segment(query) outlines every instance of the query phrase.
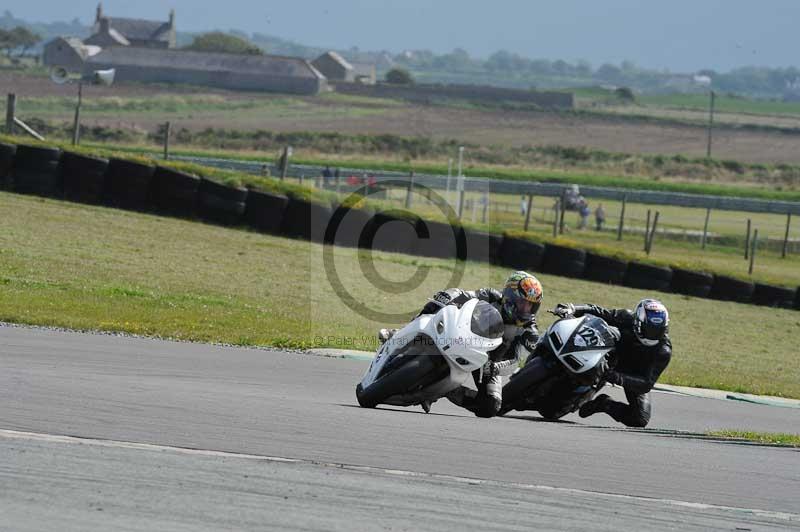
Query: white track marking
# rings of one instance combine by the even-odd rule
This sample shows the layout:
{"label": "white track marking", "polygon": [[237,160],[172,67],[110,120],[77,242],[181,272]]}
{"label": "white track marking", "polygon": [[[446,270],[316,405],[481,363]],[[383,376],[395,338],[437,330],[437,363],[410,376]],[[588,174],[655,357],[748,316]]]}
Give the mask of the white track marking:
{"label": "white track marking", "polygon": [[723,511],[791,522],[800,522],[800,514],[708,504],[668,499],[601,492],[571,488],[542,485],[506,482],[449,475],[326,462],[304,459],[296,459],[231,452],[187,448],[163,445],[47,434],[0,429],[0,438],[37,441],[52,443],[74,444],[149,451],[170,452],[198,456],[235,458],[278,463],[305,464],[368,473],[436,480],[475,485],[495,486],[533,491],[547,491],[582,496],[592,496],[610,499],[652,503],[701,510]]}

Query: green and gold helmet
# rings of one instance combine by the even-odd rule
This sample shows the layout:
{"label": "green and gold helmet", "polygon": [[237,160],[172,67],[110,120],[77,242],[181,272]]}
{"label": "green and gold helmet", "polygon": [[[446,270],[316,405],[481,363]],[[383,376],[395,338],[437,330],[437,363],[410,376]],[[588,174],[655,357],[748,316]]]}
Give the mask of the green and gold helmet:
{"label": "green and gold helmet", "polygon": [[538,311],[543,297],[543,291],[541,283],[535,276],[523,271],[516,271],[507,279],[503,290],[502,309],[503,318],[506,323],[522,326],[530,322]]}

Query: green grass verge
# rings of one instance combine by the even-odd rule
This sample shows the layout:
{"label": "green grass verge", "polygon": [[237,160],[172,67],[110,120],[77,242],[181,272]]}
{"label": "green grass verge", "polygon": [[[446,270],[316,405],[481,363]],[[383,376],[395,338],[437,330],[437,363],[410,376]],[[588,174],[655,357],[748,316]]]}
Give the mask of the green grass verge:
{"label": "green grass verge", "polygon": [[721,430],[719,431],[710,431],[706,433],[709,436],[735,440],[743,440],[766,444],[774,444],[792,447],[800,447],[800,435],[796,434],[782,433],[771,433],[736,430]]}
{"label": "green grass verge", "polygon": [[[324,246],[207,224],[0,192],[0,211],[14,215],[0,217],[0,321],[125,332],[181,339],[251,345],[304,347],[319,346],[374,349],[377,328],[401,324],[363,316],[347,307],[330,284],[322,259]],[[800,398],[800,367],[795,362],[796,338],[800,333],[800,321],[797,312],[691,298],[672,294],[657,294],[671,310],[674,357],[662,380],[671,384]],[[364,278],[360,261],[370,257],[370,252],[329,247],[336,273],[353,299],[379,311],[412,315],[433,292],[451,284],[455,265],[448,261],[377,252],[372,256],[378,274],[394,282],[410,279],[421,266],[429,270],[421,284],[395,294],[377,288]],[[629,307],[650,292],[543,275],[546,307],[561,301],[594,302],[614,307]],[[460,287],[500,286],[509,271],[483,264],[466,263]],[[542,327],[547,326],[553,317],[542,313]],[[768,346],[762,338],[772,338]]]}

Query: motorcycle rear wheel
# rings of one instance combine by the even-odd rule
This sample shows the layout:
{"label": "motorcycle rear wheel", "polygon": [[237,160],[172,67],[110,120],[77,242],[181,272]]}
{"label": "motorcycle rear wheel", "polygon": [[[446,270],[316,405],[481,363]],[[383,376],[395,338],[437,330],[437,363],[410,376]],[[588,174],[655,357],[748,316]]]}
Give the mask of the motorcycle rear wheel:
{"label": "motorcycle rear wheel", "polygon": [[380,378],[365,389],[359,384],[356,388],[356,396],[360,406],[366,408],[373,408],[391,396],[407,392],[414,386],[422,381],[424,377],[436,369],[434,357],[429,355],[417,355],[395,370]]}

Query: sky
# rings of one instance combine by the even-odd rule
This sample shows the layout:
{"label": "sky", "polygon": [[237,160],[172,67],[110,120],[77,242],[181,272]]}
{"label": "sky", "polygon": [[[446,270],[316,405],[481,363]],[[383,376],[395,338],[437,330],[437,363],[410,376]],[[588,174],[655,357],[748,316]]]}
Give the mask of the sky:
{"label": "sky", "polygon": [[[777,67],[800,66],[800,33],[795,26],[800,19],[800,0],[674,0],[657,2],[644,0],[291,0],[282,2],[263,0],[104,0],[104,10],[108,15],[165,20],[170,9],[174,7],[179,31],[196,32],[215,29],[236,29],[267,34],[314,46],[344,49],[356,46],[363,50],[382,50],[429,49],[442,54],[460,46],[475,57],[486,57],[501,48],[530,58],[587,60],[595,66],[629,60],[642,67],[687,72],[708,68],[720,71],[751,65]],[[93,21],[97,0],[4,0],[1,9],[10,11],[18,18],[43,22],[78,19],[86,23]]]}

